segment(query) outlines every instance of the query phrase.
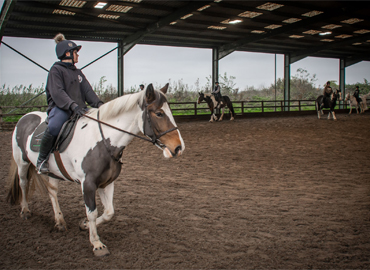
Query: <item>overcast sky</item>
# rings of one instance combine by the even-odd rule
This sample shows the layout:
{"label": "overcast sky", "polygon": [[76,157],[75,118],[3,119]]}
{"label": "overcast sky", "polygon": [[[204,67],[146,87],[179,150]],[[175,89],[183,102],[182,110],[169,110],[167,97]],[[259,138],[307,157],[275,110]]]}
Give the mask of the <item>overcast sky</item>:
{"label": "overcast sky", "polygon": [[[168,82],[181,80],[194,89],[195,83],[199,78],[200,86],[204,86],[207,82],[206,78],[212,73],[212,51],[208,49],[183,48],[159,46],[137,45],[124,56],[124,81],[125,89],[142,84],[152,83],[156,85],[163,85]],[[259,88],[274,83],[275,73],[274,54],[251,53],[245,52],[235,52],[220,60],[219,71],[235,77],[236,86],[242,90],[252,86]],[[0,83],[8,85],[12,87],[19,84],[39,86],[46,82],[47,72],[38,67],[2,44],[0,48],[1,63],[0,70]],[[48,69],[57,61],[55,53],[55,40],[3,37],[3,41],[9,45]],[[291,65],[291,75],[295,75],[298,68],[306,69],[310,74],[317,74],[317,86],[322,86],[327,80],[334,80],[339,81],[339,60],[309,57]],[[107,84],[117,85],[117,50],[83,70],[91,84],[97,83],[102,76],[106,76]],[[74,41],[82,46],[78,67],[80,68],[117,46],[117,43],[88,42]],[[370,79],[370,62],[362,62],[346,68],[346,83],[363,82],[363,78]],[[283,55],[277,55],[277,78],[283,78]]]}

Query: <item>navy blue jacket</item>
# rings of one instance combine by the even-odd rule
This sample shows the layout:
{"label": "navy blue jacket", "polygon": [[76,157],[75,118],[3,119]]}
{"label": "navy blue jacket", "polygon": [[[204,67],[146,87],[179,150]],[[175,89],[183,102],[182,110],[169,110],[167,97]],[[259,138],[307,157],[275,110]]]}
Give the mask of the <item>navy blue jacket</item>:
{"label": "navy blue jacket", "polygon": [[82,72],[73,65],[61,62],[55,62],[51,68],[47,80],[46,89],[47,101],[49,106],[47,112],[49,113],[51,109],[56,106],[64,110],[73,110],[77,105],[81,108],[87,108],[86,101],[91,106],[95,108],[99,108],[99,103],[103,103],[98,97]]}

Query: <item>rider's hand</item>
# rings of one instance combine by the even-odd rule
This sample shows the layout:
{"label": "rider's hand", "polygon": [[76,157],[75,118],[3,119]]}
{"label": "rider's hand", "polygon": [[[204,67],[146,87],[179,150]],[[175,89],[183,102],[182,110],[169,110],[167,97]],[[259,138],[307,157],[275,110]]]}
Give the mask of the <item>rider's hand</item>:
{"label": "rider's hand", "polygon": [[78,106],[76,106],[73,110],[74,114],[79,116],[81,117],[85,114],[85,110],[81,108]]}

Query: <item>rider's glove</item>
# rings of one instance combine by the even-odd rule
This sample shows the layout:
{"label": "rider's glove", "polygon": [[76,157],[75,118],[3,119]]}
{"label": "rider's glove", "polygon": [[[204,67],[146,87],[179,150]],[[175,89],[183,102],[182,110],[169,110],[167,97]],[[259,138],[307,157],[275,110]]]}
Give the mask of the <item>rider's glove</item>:
{"label": "rider's glove", "polygon": [[81,117],[85,114],[85,110],[81,108],[77,105],[78,106],[74,107],[73,111],[75,115],[77,115]]}

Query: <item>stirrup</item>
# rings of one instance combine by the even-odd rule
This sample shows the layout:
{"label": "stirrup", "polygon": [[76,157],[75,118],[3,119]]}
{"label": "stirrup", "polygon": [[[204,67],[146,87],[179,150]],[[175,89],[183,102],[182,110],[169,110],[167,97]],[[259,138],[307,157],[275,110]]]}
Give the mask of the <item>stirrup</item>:
{"label": "stirrup", "polygon": [[45,174],[49,173],[49,171],[48,160],[43,160],[45,161],[42,161],[40,165],[36,167],[37,174]]}

